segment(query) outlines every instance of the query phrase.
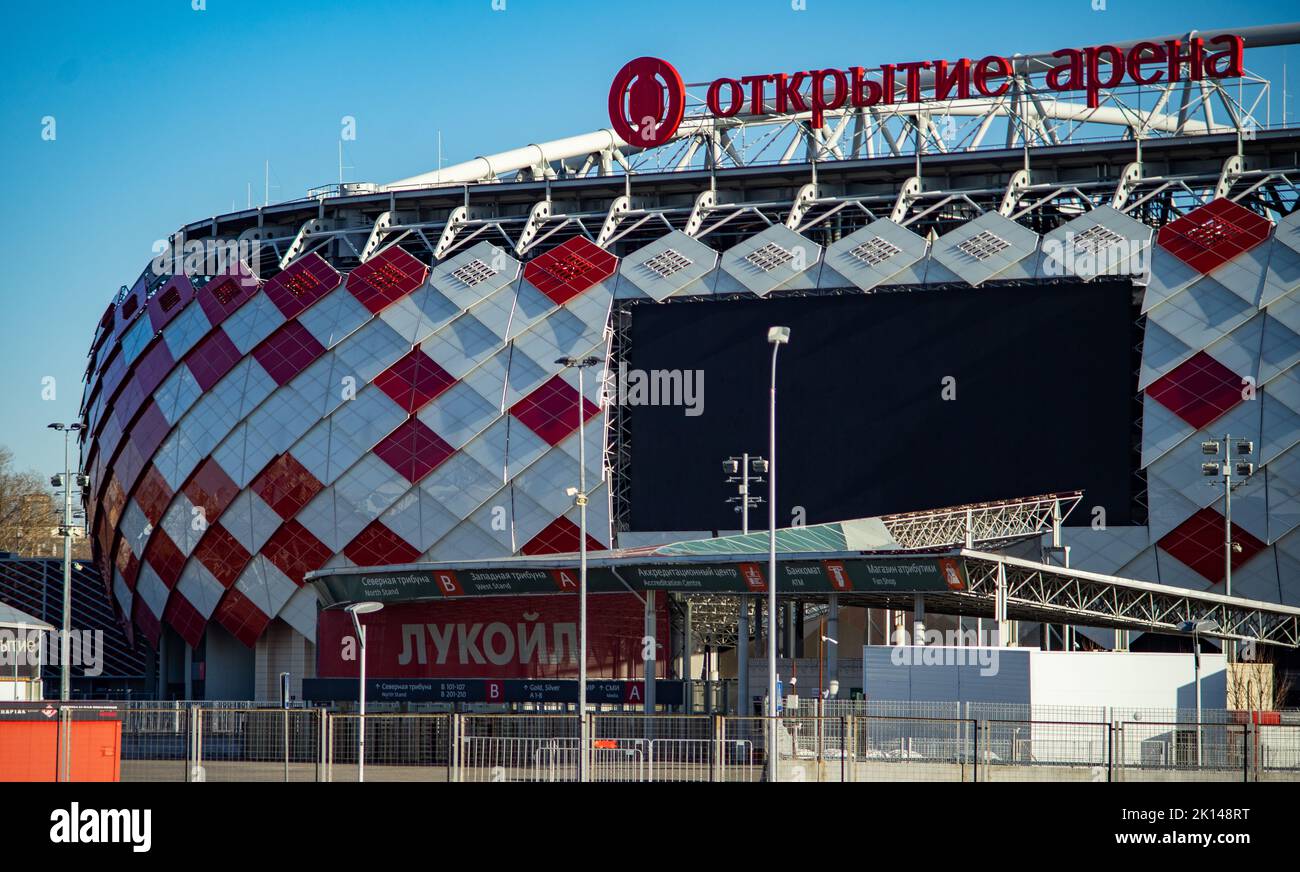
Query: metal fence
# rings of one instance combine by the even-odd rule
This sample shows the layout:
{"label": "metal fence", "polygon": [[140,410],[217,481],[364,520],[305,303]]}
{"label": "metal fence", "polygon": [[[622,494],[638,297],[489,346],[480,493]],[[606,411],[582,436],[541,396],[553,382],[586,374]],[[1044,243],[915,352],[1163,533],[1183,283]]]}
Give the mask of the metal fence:
{"label": "metal fence", "polygon": [[780,781],[852,782],[893,781],[1287,781],[1300,782],[1300,721],[1277,713],[1203,713],[1199,724],[1183,712],[1126,712],[1130,717],[1105,720],[1108,711],[1027,712],[1026,707],[858,703],[826,707],[822,717],[803,708],[778,718],[667,714],[590,713],[584,742],[579,716],[566,714],[366,713],[364,767],[358,757],[363,719],[356,713],[297,708],[143,705],[120,707],[122,781],[357,781],[501,782],[578,780],[583,761],[591,781],[750,782],[769,780],[771,762]]}

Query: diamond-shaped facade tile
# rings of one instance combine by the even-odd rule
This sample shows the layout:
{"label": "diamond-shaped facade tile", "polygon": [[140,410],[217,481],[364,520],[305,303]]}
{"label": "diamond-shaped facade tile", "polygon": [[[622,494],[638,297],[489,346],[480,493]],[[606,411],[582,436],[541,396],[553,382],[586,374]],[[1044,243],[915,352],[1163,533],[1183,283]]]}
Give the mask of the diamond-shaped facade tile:
{"label": "diamond-shaped facade tile", "polygon": [[[1145,525],[1096,529],[1089,527],[1070,528],[1066,541],[1070,548],[1070,567],[1110,575],[1134,559],[1149,546],[1149,532]],[[1044,536],[1043,546],[1050,545],[1050,537]]]}
{"label": "diamond-shaped facade tile", "polygon": [[397,245],[385,249],[357,267],[348,275],[346,289],[372,313],[378,313],[424,284],[429,272],[429,267]]}
{"label": "diamond-shaped facade tile", "polygon": [[618,265],[618,258],[581,236],[575,236],[528,262],[524,267],[524,279],[559,306],[578,296],[591,287],[613,275]]}
{"label": "diamond-shaped facade tile", "polygon": [[[520,548],[520,552],[527,555],[537,555],[557,553],[574,553],[580,550],[581,542],[580,527],[564,517],[558,517],[534,537]],[[602,550],[605,546],[589,534],[587,538],[587,547],[589,551]]]}
{"label": "diamond-shaped facade tile", "polygon": [[253,350],[253,356],[278,385],[285,385],[325,352],[325,347],[297,320],[287,322]]}
{"label": "diamond-shaped facade tile", "polygon": [[239,492],[239,487],[225,472],[216,461],[209,458],[200,465],[184,488],[183,491],[194,506],[203,510],[206,522],[210,523],[216,520]]}
{"label": "diamond-shaped facade tile", "polygon": [[[823,265],[845,278],[861,290],[866,291],[884,283],[924,257],[928,247],[924,238],[887,218],[881,218],[827,246]],[[823,274],[818,285],[839,284]]]}
{"label": "diamond-shaped facade tile", "polygon": [[410,563],[419,557],[420,549],[416,548],[390,529],[381,520],[375,520],[353,539],[344,550],[345,555],[358,566],[377,566]]}
{"label": "diamond-shaped facade tile", "polygon": [[458,454],[422,481],[419,487],[413,488],[392,504],[382,517],[385,526],[408,543],[415,547],[417,556],[430,547],[462,520],[431,494],[430,481],[452,465],[455,458],[464,458],[463,454]]}
{"label": "diamond-shaped facade tile", "polygon": [[1295,246],[1300,244],[1300,231],[1284,222],[1278,228],[1268,246],[1268,261],[1263,278],[1263,286],[1260,296],[1260,306],[1268,306],[1300,289],[1300,253]]}
{"label": "diamond-shaped facade tile", "polygon": [[1196,429],[1149,395],[1143,396],[1142,433],[1142,452],[1141,467],[1146,468],[1193,433]]}
{"label": "diamond-shaped facade tile", "polygon": [[1300,335],[1280,320],[1266,312],[1262,317],[1263,322],[1261,342],[1257,352],[1259,356],[1257,382],[1262,385],[1270,382],[1279,375],[1292,369],[1300,360]]}
{"label": "diamond-shaped facade tile", "polygon": [[[1225,433],[1232,435],[1233,440],[1248,440],[1258,444],[1260,421],[1258,402],[1242,403],[1214,422],[1212,427],[1190,435],[1152,463],[1146,468],[1148,521],[1154,539],[1158,539],[1203,507],[1209,506],[1222,496],[1221,486],[1202,474],[1202,465],[1208,458],[1201,453],[1201,442],[1208,439],[1221,439]],[[1263,524],[1250,520],[1246,528],[1262,538],[1265,534]],[[1234,511],[1234,520],[1252,519],[1251,514],[1244,508],[1240,512]]]}
{"label": "diamond-shaped facade tile", "polygon": [[520,263],[503,249],[485,240],[456,253],[434,265],[429,283],[462,311],[497,291],[513,283],[519,274]]}
{"label": "diamond-shaped facade tile", "polygon": [[1267,484],[1268,533],[1270,541],[1276,541],[1290,535],[1300,524],[1300,449],[1293,448],[1277,457],[1264,468]]}
{"label": "diamond-shaped facade tile", "polygon": [[[578,427],[578,391],[561,377],[557,375],[510,408],[511,413],[539,436],[555,446]],[[589,420],[599,412],[599,406],[584,398],[582,405],[583,422]]]}
{"label": "diamond-shaped facade tile", "polygon": [[1190,359],[1149,386],[1146,392],[1195,428],[1200,429],[1243,400],[1241,378],[1204,352],[1199,352]]}
{"label": "diamond-shaped facade tile", "polygon": [[226,592],[211,617],[249,648],[254,648],[258,639],[272,619],[251,600],[237,589],[231,589]]}
{"label": "diamond-shaped facade tile", "polygon": [[161,619],[173,628],[191,648],[197,648],[200,644],[207,621],[207,615],[201,612],[182,595],[174,594],[169,598]]}
{"label": "diamond-shaped facade tile", "polygon": [[931,258],[974,287],[1007,272],[1014,266],[1037,251],[1039,239],[1037,234],[996,212],[989,211],[935,239],[931,249]]}
{"label": "diamond-shaped facade tile", "polygon": [[289,453],[284,453],[271,462],[252,482],[251,487],[280,517],[286,520],[290,519],[322,489],[323,484]]}
{"label": "diamond-shaped facade tile", "polygon": [[1152,383],[1169,372],[1192,356],[1197,349],[1192,349],[1153,320],[1148,319],[1145,326],[1142,354],[1142,358],[1138,388],[1143,391]]}
{"label": "diamond-shaped facade tile", "polygon": [[819,264],[822,252],[821,246],[781,224],[774,224],[755,235],[736,244],[722,253],[719,260],[719,269],[746,290],[762,297],[775,290],[793,285],[799,280],[806,277]]}
{"label": "diamond-shaped facade tile", "polygon": [[[1199,511],[1159,540],[1159,547],[1213,583],[1221,583],[1225,577],[1225,522],[1223,516],[1212,508],[1207,507]],[[1234,523],[1232,527],[1232,542],[1242,547],[1239,552],[1234,551],[1232,562],[1233,569],[1245,564],[1266,548],[1266,544]]]}
{"label": "diamond-shaped facade tile", "polygon": [[674,230],[624,257],[620,265],[620,282],[619,296],[632,296],[623,291],[624,284],[631,284],[646,296],[656,300],[662,300],[683,290],[712,272],[718,261],[717,253],[703,243],[678,230]]}
{"label": "diamond-shaped facade tile", "polygon": [[314,251],[300,257],[269,281],[264,288],[264,293],[286,318],[293,318],[338,287],[342,280],[342,275]]}
{"label": "diamond-shaped facade tile", "polygon": [[419,349],[415,348],[374,379],[374,384],[409,413],[413,413],[434,399],[454,384],[455,379]]}
{"label": "diamond-shaped facade tile", "polygon": [[1041,243],[1038,275],[1051,278],[1072,275],[1089,282],[1100,275],[1124,275],[1143,276],[1146,251],[1151,243],[1152,229],[1108,205],[1102,205],[1065,223],[1045,235]]}
{"label": "diamond-shaped facade tile", "polygon": [[417,482],[447,459],[455,450],[417,418],[410,418],[372,448],[377,456],[412,483]]}
{"label": "diamond-shaped facade tile", "polygon": [[1263,242],[1269,235],[1271,224],[1267,219],[1225,198],[1219,198],[1162,227],[1156,236],[1158,244],[1198,272],[1208,273]]}
{"label": "diamond-shaped facade tile", "polygon": [[1300,371],[1293,367],[1270,381],[1260,389],[1259,396],[1262,406],[1262,421],[1260,437],[1259,461],[1265,465],[1300,442]]}
{"label": "diamond-shaped facade tile", "polygon": [[1147,312],[1148,324],[1156,323],[1190,349],[1202,350],[1252,318],[1256,313],[1255,308],[1211,278],[1205,278]]}
{"label": "diamond-shaped facade tile", "polygon": [[234,584],[252,556],[220,522],[210,525],[192,556],[201,563],[223,587],[227,588]]}
{"label": "diamond-shaped facade tile", "polygon": [[[1205,352],[1243,379],[1243,386],[1248,378],[1256,384],[1261,382],[1260,375],[1261,351],[1265,344],[1264,331],[1266,324],[1266,315],[1257,313],[1251,318],[1205,348]],[[1269,347],[1275,350],[1280,360],[1285,353],[1281,342],[1290,331],[1281,325],[1276,325],[1275,334]]]}
{"label": "diamond-shaped facade tile", "polygon": [[295,519],[282,524],[263,547],[262,554],[279,570],[296,583],[301,584],[305,573],[322,567],[332,554],[331,550],[314,536]]}

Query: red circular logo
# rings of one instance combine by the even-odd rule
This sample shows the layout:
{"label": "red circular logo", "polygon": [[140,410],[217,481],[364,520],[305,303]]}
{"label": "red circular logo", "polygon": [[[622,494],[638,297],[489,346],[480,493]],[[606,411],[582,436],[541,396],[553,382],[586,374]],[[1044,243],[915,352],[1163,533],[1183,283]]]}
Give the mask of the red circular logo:
{"label": "red circular logo", "polygon": [[685,106],[685,87],[679,73],[669,62],[653,57],[641,57],[628,62],[615,77],[609,93],[609,115],[613,129],[628,144],[641,147],[653,147],[668,141],[676,132],[683,118]]}

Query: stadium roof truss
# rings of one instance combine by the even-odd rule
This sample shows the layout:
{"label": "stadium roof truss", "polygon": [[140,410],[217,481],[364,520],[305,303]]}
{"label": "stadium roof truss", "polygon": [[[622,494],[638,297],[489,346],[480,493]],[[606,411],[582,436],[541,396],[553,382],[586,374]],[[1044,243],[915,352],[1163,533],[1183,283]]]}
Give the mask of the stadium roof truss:
{"label": "stadium roof truss", "polygon": [[[1017,56],[1011,90],[999,97],[827,110],[822,128],[811,129],[809,113],[714,118],[703,113],[702,85],[687,86],[688,114],[673,138],[649,150],[628,146],[610,128],[512,149],[387,184],[343,183],[312,189],[306,198],[220,216],[182,228],[172,242],[247,234],[261,243],[252,272],[265,281],[306,253],[328,249],[344,269],[399,243],[418,256],[437,261],[486,239],[524,258],[579,234],[610,250],[630,251],[674,229],[721,249],[776,223],[806,235],[817,229],[842,235],[884,216],[923,235],[992,210],[1041,232],[1104,204],[1148,223],[1161,224],[1212,199],[1226,196],[1280,216],[1296,207],[1295,166],[1250,155],[1248,145],[1276,139],[1266,111],[1270,82],[1248,71],[1238,81],[1186,80],[1102,91],[1098,107],[1054,98],[1041,81],[1056,60],[1047,52]],[[1300,25],[1269,26],[1197,33],[1208,40],[1222,33],[1238,33],[1251,49],[1300,43]],[[1096,157],[1066,168],[1069,158]]]}
{"label": "stadium roof truss", "polygon": [[[927,612],[998,619],[999,602],[1005,602],[1001,620],[1018,620],[1178,634],[1184,622],[1213,621],[1220,629],[1205,636],[1300,648],[1300,610],[1292,607],[1092,573],[988,552],[957,548],[950,554],[964,559],[969,590],[924,594]],[[690,603],[692,635],[703,644],[731,646],[737,642],[737,608],[735,596],[702,594],[683,597]],[[914,595],[910,592],[889,593],[839,593],[839,604],[877,608],[911,609]],[[998,594],[1004,587],[1005,600]]]}
{"label": "stadium roof truss", "polygon": [[[1246,69],[1235,90],[1213,80],[1171,82],[1101,91],[1098,107],[1054,98],[1042,81],[1059,60],[1048,51],[1015,57],[1010,89],[999,97],[954,99],[931,102],[907,102],[903,82],[897,82],[896,102],[868,107],[828,110],[821,128],[811,127],[811,111],[713,118],[705,113],[707,83],[687,84],[686,115],[675,136],[650,149],[627,144],[608,129],[486,156],[394,182],[387,189],[492,181],[509,177],[516,180],[573,178],[596,174],[663,172],[904,155],[1052,145],[1119,136],[1136,139],[1236,131],[1249,136],[1261,126],[1256,119],[1267,100],[1269,82]],[[1297,39],[1295,26],[1269,26],[1197,33],[1207,41],[1222,33],[1238,33],[1250,48],[1286,44]],[[933,85],[933,73],[921,74],[921,89]],[[1190,37],[1184,33],[1151,41]],[[1126,50],[1139,41],[1116,44]]]}

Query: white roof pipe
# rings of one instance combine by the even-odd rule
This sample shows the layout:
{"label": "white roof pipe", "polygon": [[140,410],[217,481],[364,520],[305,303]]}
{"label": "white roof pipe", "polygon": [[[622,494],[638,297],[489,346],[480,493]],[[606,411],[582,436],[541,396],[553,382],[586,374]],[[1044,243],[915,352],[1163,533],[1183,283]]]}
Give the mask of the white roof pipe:
{"label": "white roof pipe", "polygon": [[587,133],[527,146],[476,158],[472,160],[417,175],[388,184],[385,189],[433,186],[490,180],[501,174],[548,164],[553,161],[598,152],[626,144],[610,129],[606,128]]}

